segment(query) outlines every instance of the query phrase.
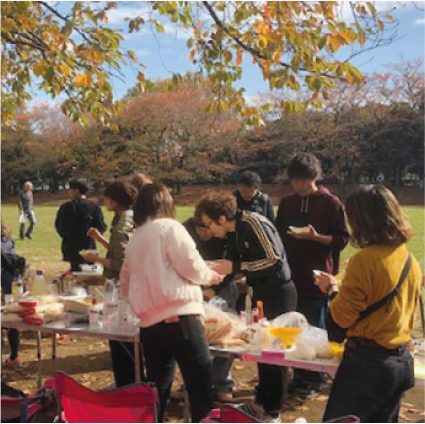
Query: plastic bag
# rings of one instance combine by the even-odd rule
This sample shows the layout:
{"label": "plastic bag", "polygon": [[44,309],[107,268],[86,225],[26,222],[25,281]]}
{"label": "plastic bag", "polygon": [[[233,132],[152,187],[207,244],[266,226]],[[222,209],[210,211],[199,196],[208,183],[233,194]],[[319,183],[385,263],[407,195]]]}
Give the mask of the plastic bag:
{"label": "plastic bag", "polygon": [[280,315],[276,318],[269,324],[274,327],[285,328],[298,328],[303,330],[307,329],[309,325],[305,316],[297,312],[291,312]]}
{"label": "plastic bag", "polygon": [[245,329],[241,321],[237,315],[227,312],[225,312],[212,303],[204,303],[205,316],[204,327],[208,343],[212,345],[221,343],[227,339],[231,339],[240,337]]}
{"label": "plastic bag", "polygon": [[295,349],[289,354],[295,358],[305,360],[311,360],[317,358],[332,358],[334,356],[330,347],[326,330],[311,326],[309,326],[306,330],[295,336],[296,340]]}

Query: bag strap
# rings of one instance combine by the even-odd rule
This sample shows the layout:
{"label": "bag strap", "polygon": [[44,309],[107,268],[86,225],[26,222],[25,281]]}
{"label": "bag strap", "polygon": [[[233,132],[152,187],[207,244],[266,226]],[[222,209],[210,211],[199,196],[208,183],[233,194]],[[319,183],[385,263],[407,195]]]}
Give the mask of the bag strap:
{"label": "bag strap", "polygon": [[360,313],[360,315],[356,322],[357,323],[363,320],[373,313],[381,308],[386,305],[389,305],[392,300],[398,295],[399,291],[409,272],[412,264],[412,257],[409,252],[407,260],[402,271],[401,275],[395,288],[386,296],[377,302],[369,306],[367,309]]}

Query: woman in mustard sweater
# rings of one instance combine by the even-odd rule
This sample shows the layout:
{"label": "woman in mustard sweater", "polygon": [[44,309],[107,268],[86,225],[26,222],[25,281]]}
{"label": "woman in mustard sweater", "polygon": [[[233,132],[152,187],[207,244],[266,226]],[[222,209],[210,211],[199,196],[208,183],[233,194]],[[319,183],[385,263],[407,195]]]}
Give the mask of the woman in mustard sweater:
{"label": "woman in mustard sweater", "polygon": [[[338,287],[334,276],[324,273],[316,277],[316,284],[330,297],[330,311],[332,319],[336,324],[347,331],[347,340],[344,356],[335,378],[324,416],[324,422],[351,414],[358,416],[362,422],[397,422],[401,398],[404,392],[414,385],[413,357],[408,348],[414,323],[414,318],[422,279],[420,267],[415,258],[408,262],[409,252],[404,244],[411,238],[413,231],[393,193],[382,185],[364,185],[358,187],[346,201],[346,211],[352,234],[352,242],[362,249],[350,259],[343,279]],[[399,289],[391,300],[364,318],[362,313],[392,292],[398,285]],[[404,268],[406,277],[402,278]]]}

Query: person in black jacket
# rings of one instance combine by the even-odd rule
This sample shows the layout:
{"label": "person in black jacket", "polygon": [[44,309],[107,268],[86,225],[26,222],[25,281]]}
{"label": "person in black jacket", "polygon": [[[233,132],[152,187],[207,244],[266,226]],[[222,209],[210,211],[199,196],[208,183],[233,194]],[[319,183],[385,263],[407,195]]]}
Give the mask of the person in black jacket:
{"label": "person in black jacket", "polygon": [[[11,233],[7,226],[1,222],[1,252],[2,256],[1,265],[1,284],[2,292],[6,295],[12,294],[12,284],[15,277],[22,272],[22,269],[16,269],[11,262],[7,260],[7,255],[16,255],[15,246],[15,240],[12,238]],[[19,351],[20,339],[19,330],[11,328],[7,330],[7,334],[11,352],[10,356],[6,359],[6,363],[17,366],[21,366],[22,362],[18,355]]]}
{"label": "person in black jacket", "polygon": [[[196,243],[196,246],[203,259],[209,261],[220,259],[226,257],[226,241],[213,236],[212,232],[200,221],[199,217],[196,216],[187,220],[183,224]],[[220,402],[226,402],[231,400],[234,383],[231,377],[231,367],[234,360],[215,356],[212,365],[212,381],[215,394],[216,400]],[[203,291],[205,299],[209,300],[215,296],[218,296],[225,300],[230,310],[235,310],[237,301],[239,294],[235,281],[227,277],[222,284],[215,286],[210,286]]]}
{"label": "person in black jacket", "polygon": [[245,171],[239,176],[237,184],[238,184],[238,189],[233,192],[237,200],[237,205],[238,209],[256,212],[266,217],[274,224],[275,222],[275,214],[272,200],[268,195],[259,190],[262,182],[259,174],[249,171]]}
{"label": "person in black jacket", "polygon": [[[232,254],[232,260],[223,259],[217,260],[215,269],[222,275],[229,275],[242,274],[246,276],[247,284],[253,288],[253,303],[263,301],[265,316],[270,320],[286,312],[295,311],[297,304],[297,295],[295,286],[291,279],[291,274],[284,247],[276,228],[268,219],[258,213],[238,210],[235,197],[229,192],[210,192],[202,198],[197,207],[196,216],[200,216],[204,225],[209,228],[216,237],[229,239],[234,245],[228,246],[227,257]],[[277,418],[282,404],[287,394],[288,381],[286,368],[262,364],[258,364],[259,376],[259,384],[257,388],[256,400],[272,418]],[[228,237],[235,232],[236,237]]]}
{"label": "person in black jacket", "polygon": [[96,245],[93,239],[86,234],[90,228],[96,228],[99,232],[104,233],[107,227],[104,221],[104,217],[100,206],[85,198],[89,190],[89,185],[85,179],[75,179],[70,181],[69,186],[70,200],[61,206],[58,212],[55,223],[56,230],[62,239],[62,246],[63,260],[70,262],[71,271],[80,271],[80,265],[87,263],[79,253],[81,250],[96,249]]}

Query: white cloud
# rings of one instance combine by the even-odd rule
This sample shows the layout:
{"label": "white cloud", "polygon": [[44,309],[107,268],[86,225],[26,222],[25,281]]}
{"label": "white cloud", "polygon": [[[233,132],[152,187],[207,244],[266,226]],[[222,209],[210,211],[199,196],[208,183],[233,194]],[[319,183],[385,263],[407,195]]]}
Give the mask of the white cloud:
{"label": "white cloud", "polygon": [[419,25],[425,25],[425,18],[421,18],[423,19],[418,19],[414,21],[414,24]]}
{"label": "white cloud", "polygon": [[124,18],[128,18],[132,19],[140,16],[145,18],[149,12],[149,6],[137,7],[121,7],[118,3],[118,7],[111,9],[106,12],[109,20],[110,25],[111,24],[124,23]]}

